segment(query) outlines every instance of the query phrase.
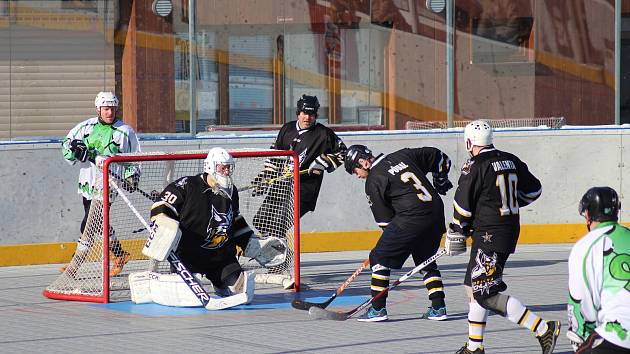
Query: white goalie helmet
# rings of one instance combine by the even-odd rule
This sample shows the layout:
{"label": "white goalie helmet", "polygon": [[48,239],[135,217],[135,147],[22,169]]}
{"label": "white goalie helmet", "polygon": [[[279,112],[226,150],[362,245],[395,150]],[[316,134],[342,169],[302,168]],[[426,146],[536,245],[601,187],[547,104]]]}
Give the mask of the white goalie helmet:
{"label": "white goalie helmet", "polygon": [[217,182],[221,188],[229,189],[232,185],[232,180],[231,176],[234,170],[235,164],[234,160],[227,150],[219,147],[215,147],[210,150],[204,162],[204,171],[213,177]]}
{"label": "white goalie helmet", "polygon": [[95,99],[95,106],[96,108],[103,107],[118,107],[119,105],[119,101],[115,94],[112,92],[102,91],[104,92],[99,92]]}
{"label": "white goalie helmet", "polygon": [[471,122],[466,125],[464,132],[464,137],[467,151],[471,152],[474,146],[485,146],[492,145],[493,137],[493,132],[492,128],[488,122],[481,120],[477,120]]}

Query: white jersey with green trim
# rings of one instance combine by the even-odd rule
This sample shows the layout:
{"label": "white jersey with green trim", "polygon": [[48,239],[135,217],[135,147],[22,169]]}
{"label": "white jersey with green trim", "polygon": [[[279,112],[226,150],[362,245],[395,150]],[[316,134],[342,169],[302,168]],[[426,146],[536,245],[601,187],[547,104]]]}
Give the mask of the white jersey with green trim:
{"label": "white jersey with green trim", "polygon": [[625,348],[630,348],[630,230],[622,225],[615,222],[603,222],[577,242],[571,252],[569,259],[569,289],[570,293],[568,304],[569,329],[585,339],[594,331],[609,342]]}
{"label": "white jersey with green trim", "polygon": [[[107,156],[113,156],[122,153],[140,152],[139,142],[136,134],[134,130],[117,118],[112,124],[105,124],[97,117],[86,119],[72,128],[62,143],[62,149],[63,155],[67,162],[71,164],[79,163],[80,167],[78,186],[78,193],[90,200],[100,193],[102,186],[96,186],[97,176],[101,173],[93,161],[100,155]],[[77,161],[73,153],[70,149],[70,142],[75,139],[83,141],[88,149],[88,160],[84,162]],[[139,176],[140,172],[139,166],[135,165],[129,165],[114,172],[125,178],[130,177],[134,175]]]}

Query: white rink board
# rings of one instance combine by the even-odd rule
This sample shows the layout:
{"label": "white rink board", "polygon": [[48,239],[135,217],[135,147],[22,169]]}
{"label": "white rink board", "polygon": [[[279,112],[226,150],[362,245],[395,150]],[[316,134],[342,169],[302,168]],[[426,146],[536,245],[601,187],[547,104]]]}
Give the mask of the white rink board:
{"label": "white rink board", "polygon": [[[630,174],[627,148],[630,144],[630,128],[566,128],[555,130],[508,130],[495,132],[495,144],[498,149],[509,151],[519,156],[543,182],[543,197],[524,210],[521,222],[525,224],[548,224],[581,223],[576,207],[582,195],[590,186],[605,185],[613,187],[621,194],[622,206],[626,204],[625,193],[630,187],[623,177]],[[81,199],[76,190],[78,167],[68,165],[61,155],[60,142],[0,142],[0,166],[2,202],[0,217],[0,244],[40,243],[73,241],[77,239],[79,224],[83,214]],[[348,174],[341,168],[331,174],[325,176],[316,212],[307,214],[302,220],[302,232],[348,231],[377,229],[364,196],[363,182]],[[406,147],[436,146],[448,154],[454,162],[450,177],[455,185],[462,164],[467,158],[461,130],[447,131],[399,131],[339,133],[346,145],[366,144],[375,152],[387,153]],[[246,135],[219,135],[193,139],[153,139],[141,137],[142,151],[169,151],[203,149],[219,146],[227,148],[268,148],[275,136],[274,132],[268,134]],[[444,198],[447,221],[452,213],[453,189]],[[622,210],[622,221],[630,221],[630,211]]]}

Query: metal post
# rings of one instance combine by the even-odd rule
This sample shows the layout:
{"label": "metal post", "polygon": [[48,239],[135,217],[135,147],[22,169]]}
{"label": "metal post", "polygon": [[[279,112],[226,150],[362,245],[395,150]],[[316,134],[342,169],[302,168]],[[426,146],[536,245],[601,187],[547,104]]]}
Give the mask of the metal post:
{"label": "metal post", "polygon": [[189,110],[190,127],[190,132],[193,137],[196,136],[197,106],[196,93],[197,79],[196,74],[197,70],[196,66],[197,60],[195,22],[196,4],[195,0],[188,0],[188,16],[189,24],[188,28],[189,32],[189,94],[190,112]]}
{"label": "metal post", "polygon": [[455,0],[447,0],[446,7],[446,58],[447,70],[446,74],[447,78],[446,89],[446,105],[447,127],[453,127],[454,123],[454,48],[454,8]]}
{"label": "metal post", "polygon": [[614,101],[615,122],[616,126],[621,124],[620,110],[621,102],[621,67],[620,69],[621,63],[621,4],[622,0],[615,0],[615,28],[614,45],[615,49],[614,58],[614,81],[615,103]]}

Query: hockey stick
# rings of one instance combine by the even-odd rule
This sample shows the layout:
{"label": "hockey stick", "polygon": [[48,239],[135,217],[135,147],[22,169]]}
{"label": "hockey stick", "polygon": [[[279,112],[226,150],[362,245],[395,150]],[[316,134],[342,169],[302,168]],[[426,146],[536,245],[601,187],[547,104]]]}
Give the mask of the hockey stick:
{"label": "hockey stick", "polygon": [[198,283],[194,276],[180,260],[172,250],[168,257],[168,262],[172,265],[176,272],[184,281],[189,288],[199,300],[204,308],[208,310],[221,310],[243,304],[247,302],[247,293],[242,293],[222,298],[211,297],[205,290],[202,285]]}
{"label": "hockey stick", "polygon": [[[137,187],[135,187],[135,191],[139,192],[142,195],[153,202],[155,202],[161,198],[159,198],[160,194],[160,193],[155,190],[151,191],[151,193],[148,193],[141,189]],[[128,183],[122,179],[119,175],[112,171],[109,171],[110,174],[120,182],[126,184]]]}
{"label": "hockey stick", "polygon": [[[239,189],[238,190],[239,193],[245,191],[258,187],[263,187],[270,186],[275,183],[284,179],[288,178],[293,177],[293,173],[291,172],[287,172],[277,177],[262,181],[261,182],[256,184],[252,184],[248,186],[243,187]],[[302,175],[308,173],[308,169],[304,169],[304,170],[299,171],[299,175]]]}
{"label": "hockey stick", "polygon": [[344,321],[348,319],[371,304],[375,300],[379,298],[389,291],[393,289],[408,278],[417,273],[440,257],[446,254],[446,250],[442,249],[432,256],[408,272],[402,276],[387,288],[384,289],[357,307],[347,312],[338,312],[326,310],[318,307],[311,307],[309,310],[309,316],[314,319],[326,319],[340,321]]}
{"label": "hockey stick", "polygon": [[[167,257],[168,262],[172,265],[176,272],[182,279],[193,293],[199,300],[204,308],[211,310],[219,310],[243,304],[248,301],[246,292],[222,298],[211,297],[199,283],[187,268],[172,250]],[[111,179],[110,184],[114,187],[124,201],[147,230],[153,235],[153,232],[146,221],[131,203],[125,194],[117,184]]]}
{"label": "hockey stick", "polygon": [[[136,186],[135,190],[148,199],[154,202],[155,202],[161,198],[159,198],[160,194],[160,193],[155,190],[151,191],[151,193],[148,193],[141,189],[137,187]],[[126,184],[127,182],[119,175],[116,172],[110,171],[107,172],[110,174],[120,182]],[[98,166],[96,161],[92,158],[88,158],[88,160],[97,166]]]}
{"label": "hockey stick", "polygon": [[318,307],[324,309],[339,295],[348,287],[351,282],[355,280],[358,275],[367,267],[368,267],[370,262],[367,258],[361,265],[360,267],[356,269],[352,275],[338,287],[328,300],[322,303],[315,303],[302,300],[293,300],[291,304],[293,308],[301,310],[308,310],[312,307]]}

